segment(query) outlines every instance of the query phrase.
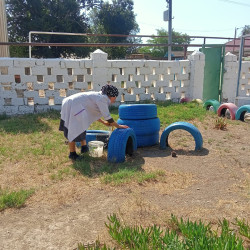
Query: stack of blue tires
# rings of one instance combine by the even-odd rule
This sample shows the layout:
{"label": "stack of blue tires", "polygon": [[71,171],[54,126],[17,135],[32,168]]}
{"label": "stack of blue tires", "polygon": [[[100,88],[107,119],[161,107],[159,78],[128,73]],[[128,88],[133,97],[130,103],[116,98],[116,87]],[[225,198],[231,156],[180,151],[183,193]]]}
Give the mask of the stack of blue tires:
{"label": "stack of blue tires", "polygon": [[152,146],[159,143],[160,120],[157,116],[157,106],[154,104],[132,104],[128,105],[119,105],[119,118],[117,123],[122,125],[126,125],[133,129],[135,133],[138,147],[143,147]]}

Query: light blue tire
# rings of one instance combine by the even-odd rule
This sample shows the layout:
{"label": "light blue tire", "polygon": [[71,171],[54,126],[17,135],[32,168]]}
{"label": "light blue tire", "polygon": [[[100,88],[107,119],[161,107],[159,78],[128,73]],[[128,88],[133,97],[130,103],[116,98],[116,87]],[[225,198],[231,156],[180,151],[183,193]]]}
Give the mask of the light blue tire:
{"label": "light blue tire", "polygon": [[247,112],[250,113],[250,105],[244,105],[240,107],[236,112],[235,119],[238,120],[244,121],[245,112],[246,114]]}
{"label": "light blue tire", "polygon": [[137,142],[135,133],[132,128],[128,128],[126,129],[117,129],[113,131],[110,137],[108,145],[108,161],[111,162],[116,163],[120,163],[125,161],[126,154],[131,154],[135,151],[137,150]]}
{"label": "light blue tire", "polygon": [[166,149],[166,148],[168,145],[168,137],[171,131],[179,129],[185,130],[191,134],[194,138],[195,142],[195,150],[199,150],[202,149],[203,141],[202,135],[201,134],[197,127],[196,128],[193,124],[186,122],[177,122],[170,124],[163,132],[160,139],[160,149]]}
{"label": "light blue tire", "polygon": [[154,104],[133,104],[129,105],[120,105],[119,108],[119,115],[120,119],[129,120],[151,119],[157,117],[157,106]]}
{"label": "light blue tire", "polygon": [[133,129],[136,135],[136,136],[149,135],[154,134],[160,130],[160,122],[159,118],[152,118],[154,119],[150,119],[144,120],[146,119],[140,120],[127,120],[119,119],[118,118],[117,123],[121,125],[126,125]]}

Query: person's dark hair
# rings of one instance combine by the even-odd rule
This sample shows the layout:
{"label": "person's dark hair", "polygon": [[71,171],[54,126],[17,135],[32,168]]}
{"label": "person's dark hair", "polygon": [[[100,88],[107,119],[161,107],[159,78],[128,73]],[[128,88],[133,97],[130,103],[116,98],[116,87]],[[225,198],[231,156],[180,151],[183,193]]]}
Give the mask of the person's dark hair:
{"label": "person's dark hair", "polygon": [[115,86],[107,84],[105,85],[101,88],[102,95],[103,94],[104,94],[108,96],[109,97],[117,97],[119,95],[119,91],[118,90]]}

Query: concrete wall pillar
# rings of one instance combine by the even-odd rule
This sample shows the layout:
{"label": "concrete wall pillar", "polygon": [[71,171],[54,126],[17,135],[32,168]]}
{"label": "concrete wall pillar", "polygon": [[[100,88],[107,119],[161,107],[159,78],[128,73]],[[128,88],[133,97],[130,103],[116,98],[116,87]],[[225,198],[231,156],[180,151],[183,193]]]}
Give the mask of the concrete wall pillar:
{"label": "concrete wall pillar", "polygon": [[93,90],[96,91],[100,91],[102,86],[106,84],[110,81],[108,76],[109,74],[109,70],[107,70],[111,67],[111,63],[108,63],[107,58],[108,60],[108,54],[99,49],[98,49],[91,53],[90,57],[92,61],[92,67],[93,73],[92,71],[93,79]]}
{"label": "concrete wall pillar", "polygon": [[201,52],[197,51],[195,51],[190,55],[188,56],[188,60],[190,60],[191,67],[190,78],[190,90],[189,88],[190,93],[190,97],[196,99],[203,99],[203,86],[204,76],[205,58],[205,54]]}
{"label": "concrete wall pillar", "polygon": [[237,83],[238,71],[238,67],[237,56],[229,52],[225,55],[224,74],[223,78],[222,95],[222,101],[225,102],[235,102]]}

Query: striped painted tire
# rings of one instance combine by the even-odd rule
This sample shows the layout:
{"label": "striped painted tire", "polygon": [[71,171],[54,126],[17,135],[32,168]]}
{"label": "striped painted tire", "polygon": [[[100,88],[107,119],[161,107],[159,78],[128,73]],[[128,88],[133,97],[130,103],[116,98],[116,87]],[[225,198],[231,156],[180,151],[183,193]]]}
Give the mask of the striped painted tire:
{"label": "striped painted tire", "polygon": [[221,116],[225,117],[224,116],[226,115],[226,111],[229,110],[230,114],[231,120],[235,120],[235,115],[238,108],[235,104],[231,103],[223,103],[225,104],[221,104],[218,109],[217,112],[218,116],[222,117]]}
{"label": "striped painted tire", "polygon": [[250,105],[244,105],[240,107],[236,112],[235,119],[238,120],[245,121],[245,115],[246,113],[250,113]]}
{"label": "striped painted tire", "polygon": [[202,149],[203,141],[202,135],[201,134],[197,127],[196,128],[193,124],[186,122],[177,122],[170,124],[163,132],[160,139],[160,149],[166,149],[166,148],[168,145],[168,137],[171,131],[172,132],[174,130],[180,129],[188,131],[194,138],[195,142],[195,150],[199,150]]}
{"label": "striped painted tire", "polygon": [[137,142],[135,134],[133,130],[134,129],[129,128],[127,129],[117,129],[113,131],[110,137],[108,147],[108,160],[109,162],[118,163],[124,162],[126,154],[132,155],[135,150],[136,152],[137,148]]}
{"label": "striped painted tire", "polygon": [[203,105],[203,107],[207,110],[211,109],[209,108],[212,107],[213,107],[214,112],[217,113],[217,111],[220,105],[220,102],[214,99],[209,99],[211,100],[207,100]]}
{"label": "striped painted tire", "polygon": [[154,104],[133,104],[129,105],[120,105],[119,108],[119,115],[120,119],[129,120],[130,120],[149,119],[158,117],[157,116],[157,106]]}
{"label": "striped painted tire", "polygon": [[127,120],[119,119],[118,118],[117,123],[121,125],[126,125],[133,129],[136,135],[136,136],[149,135],[155,134],[157,131],[159,134],[160,126],[160,122],[159,118],[152,118],[154,119],[140,120]]}
{"label": "striped painted tire", "polygon": [[152,146],[158,144],[159,144],[159,131],[153,134],[147,135],[136,135],[137,142],[137,146],[139,147],[143,147]]}

